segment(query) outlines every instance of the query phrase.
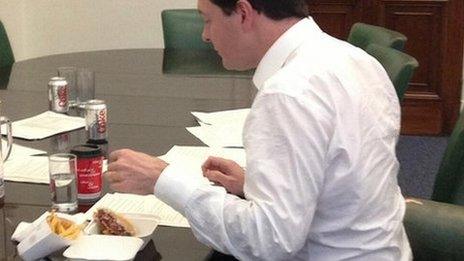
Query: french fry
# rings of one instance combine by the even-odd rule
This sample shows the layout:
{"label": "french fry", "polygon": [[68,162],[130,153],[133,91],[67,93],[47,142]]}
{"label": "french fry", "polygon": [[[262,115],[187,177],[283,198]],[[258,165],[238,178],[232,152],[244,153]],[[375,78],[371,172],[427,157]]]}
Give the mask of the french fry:
{"label": "french fry", "polygon": [[66,230],[73,225],[74,225],[74,222],[71,221],[66,219],[61,219],[61,223],[64,230]]}
{"label": "french fry", "polygon": [[65,237],[72,234],[80,229],[75,225],[71,225],[69,228],[61,232],[59,235]]}
{"label": "french fry", "polygon": [[62,236],[68,239],[73,240],[77,238],[79,236],[80,232],[80,228],[76,227],[75,226],[72,230],[72,233],[65,236]]}
{"label": "french fry", "polygon": [[81,230],[81,226],[79,226],[75,224],[71,221],[63,218],[58,217],[55,212],[52,212],[46,219],[46,220],[49,225],[52,232],[64,238],[72,240],[76,239],[80,234]]}
{"label": "french fry", "polygon": [[65,230],[63,226],[62,221],[61,223],[59,219],[57,223],[57,230],[55,231],[53,231],[59,235],[61,235]]}
{"label": "french fry", "polygon": [[51,218],[50,221],[49,225],[50,225],[51,230],[55,233],[57,233],[58,229],[58,219],[57,221],[56,216],[55,216]]}
{"label": "french fry", "polygon": [[55,217],[56,213],[55,215],[55,212],[53,212],[48,216],[47,216],[46,220],[50,227],[53,227],[53,221]]}

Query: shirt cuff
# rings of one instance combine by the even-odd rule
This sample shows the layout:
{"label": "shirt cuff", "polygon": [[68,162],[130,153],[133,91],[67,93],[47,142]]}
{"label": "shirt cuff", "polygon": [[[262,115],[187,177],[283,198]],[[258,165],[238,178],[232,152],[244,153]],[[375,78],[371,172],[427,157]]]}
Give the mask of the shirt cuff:
{"label": "shirt cuff", "polygon": [[194,192],[197,189],[207,183],[203,177],[190,173],[188,169],[184,168],[179,164],[169,164],[162,172],[157,181],[154,187],[154,195],[161,200],[185,216],[185,208],[188,201]]}

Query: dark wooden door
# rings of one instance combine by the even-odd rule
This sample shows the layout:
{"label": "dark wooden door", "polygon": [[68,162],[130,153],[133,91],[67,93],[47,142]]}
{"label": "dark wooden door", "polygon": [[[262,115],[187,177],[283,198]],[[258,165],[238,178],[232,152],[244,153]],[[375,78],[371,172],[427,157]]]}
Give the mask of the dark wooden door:
{"label": "dark wooden door", "polygon": [[452,130],[459,114],[462,81],[464,22],[464,0],[308,0],[312,16],[325,31],[341,39],[346,39],[350,28],[353,23],[359,21],[382,26],[401,32],[407,36],[408,40],[404,51],[417,59],[420,65],[411,81],[402,104],[402,134],[421,134],[432,135],[448,133]]}
{"label": "dark wooden door", "polygon": [[311,15],[317,22],[320,27],[327,33],[341,39],[346,39],[352,24],[361,20],[361,18],[363,7],[363,1],[349,0],[308,0]]}

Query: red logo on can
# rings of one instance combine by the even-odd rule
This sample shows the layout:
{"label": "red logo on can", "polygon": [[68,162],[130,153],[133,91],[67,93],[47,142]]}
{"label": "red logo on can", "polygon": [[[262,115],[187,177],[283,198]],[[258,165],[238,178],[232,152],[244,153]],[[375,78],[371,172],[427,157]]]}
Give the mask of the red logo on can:
{"label": "red logo on can", "polygon": [[67,97],[67,86],[63,86],[58,88],[58,95],[59,103],[58,103],[60,107],[66,107],[68,102]]}
{"label": "red logo on can", "polygon": [[100,110],[97,116],[97,129],[98,133],[105,133],[106,131],[106,124],[107,126],[106,117],[106,110],[102,109],[104,110]]}
{"label": "red logo on can", "polygon": [[84,195],[89,194],[93,194],[101,192],[102,188],[102,165],[103,157],[96,157],[94,158],[79,158],[77,162],[77,169],[78,189],[78,193]]}

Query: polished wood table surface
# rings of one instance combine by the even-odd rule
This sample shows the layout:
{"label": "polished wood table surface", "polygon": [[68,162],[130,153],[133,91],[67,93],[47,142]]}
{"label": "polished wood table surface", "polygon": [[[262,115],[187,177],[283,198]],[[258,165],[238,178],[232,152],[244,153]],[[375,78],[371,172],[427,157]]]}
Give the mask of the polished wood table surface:
{"label": "polished wood table surface", "polygon": [[[249,107],[256,92],[249,76],[243,74],[217,75],[208,64],[203,72],[200,59],[194,70],[163,72],[163,49],[135,49],[86,52],[48,56],[15,63],[6,82],[8,70],[0,69],[0,96],[1,104],[0,113],[14,121],[36,115],[48,109],[47,90],[48,80],[57,73],[57,68],[61,66],[72,66],[89,68],[95,72],[96,98],[105,100],[108,106],[109,136],[109,151],[124,148],[130,148],[154,155],[163,155],[174,145],[204,145],[184,128],[198,125],[189,111],[215,111],[228,109]],[[12,233],[20,221],[32,221],[51,207],[48,185],[27,183],[6,182],[6,195],[0,210],[0,260],[19,260],[14,243],[10,239]],[[211,250],[197,241],[189,228],[157,227],[151,241],[138,258],[142,260],[205,260],[209,255]],[[15,139],[16,143],[52,152],[65,151],[74,145],[85,143],[85,131],[81,129],[64,136],[57,135],[43,140],[29,141]],[[84,211],[90,206],[81,204],[79,210]],[[105,193],[109,191],[105,185]]]}

